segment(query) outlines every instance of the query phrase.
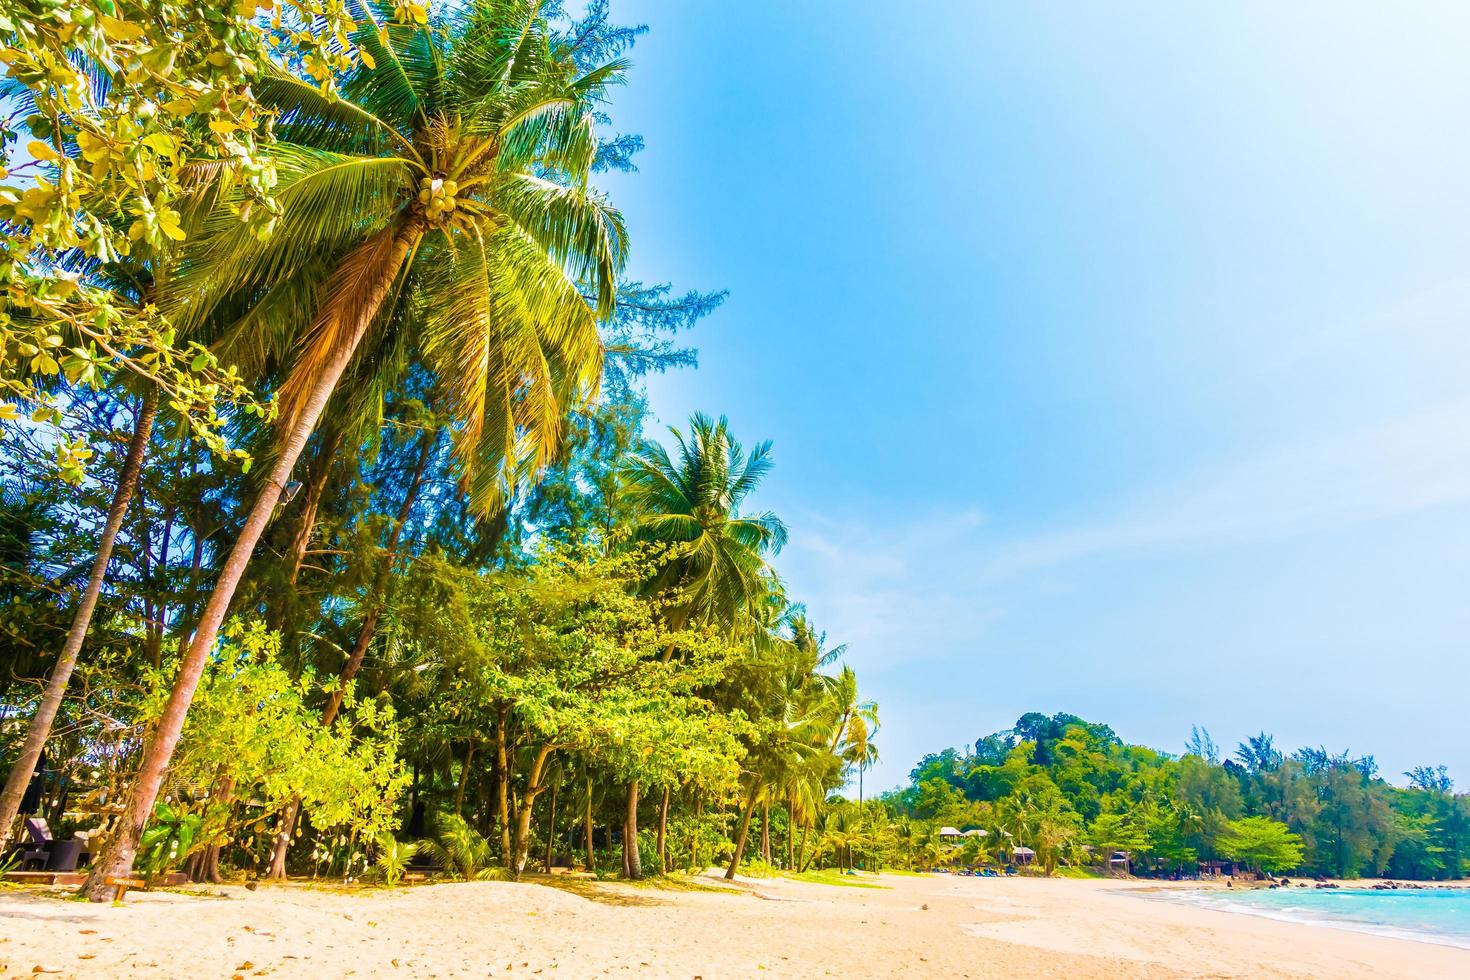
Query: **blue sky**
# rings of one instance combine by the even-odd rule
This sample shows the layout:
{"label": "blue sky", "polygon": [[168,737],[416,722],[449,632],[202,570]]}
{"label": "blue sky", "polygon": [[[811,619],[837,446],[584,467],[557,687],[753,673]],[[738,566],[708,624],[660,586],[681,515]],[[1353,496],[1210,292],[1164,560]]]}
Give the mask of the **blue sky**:
{"label": "blue sky", "polygon": [[1178,751],[1195,723],[1228,747],[1264,727],[1288,748],[1309,744],[1376,754],[1386,774],[1441,761],[1470,789],[1470,743],[1463,738],[1470,636],[1470,141],[1470,12],[1460,5],[1236,4],[616,2],[617,19],[649,23],[616,119],[648,140],[637,175],[605,179],[634,232],[634,274],[685,288],[729,288],[730,301],[695,333],[701,368],[655,380],[653,409],[674,424],[696,409],[726,414],[743,440],[774,439],[777,468],[757,501],[784,516],[793,532],[778,567],[833,641],[843,642],[884,719],[875,789],[900,783],[919,756],[1008,726],[1025,710],[1068,711],[1111,724],[1126,739]]}

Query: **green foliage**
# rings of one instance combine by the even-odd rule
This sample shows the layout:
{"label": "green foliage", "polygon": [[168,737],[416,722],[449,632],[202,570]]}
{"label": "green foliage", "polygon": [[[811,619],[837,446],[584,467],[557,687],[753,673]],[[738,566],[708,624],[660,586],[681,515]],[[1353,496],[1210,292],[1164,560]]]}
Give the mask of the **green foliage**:
{"label": "green foliage", "polygon": [[[395,824],[398,799],[407,779],[396,752],[400,735],[392,706],[350,699],[355,720],[323,728],[306,701],[316,687],[311,673],[294,680],[275,660],[277,638],[258,623],[247,626],[235,622],[225,630],[225,644],[203,678],[170,771],[164,795],[177,809],[198,815],[203,822],[197,841],[202,845],[239,840],[248,849],[255,847],[269,817],[297,798],[310,808],[315,828],[322,833],[347,833],[364,840],[376,839]],[[167,674],[149,675],[149,691],[140,709],[145,719],[160,710],[168,692]],[[249,809],[243,817],[235,813],[234,799],[250,799]],[[219,789],[231,787],[229,798],[220,799]]]}
{"label": "green foliage", "polygon": [[156,877],[182,862],[191,853],[203,822],[200,814],[161,803],[155,807],[153,820],[140,839],[140,862],[145,878],[150,884]]}
{"label": "green foliage", "polygon": [[676,461],[661,444],[649,442],[629,458],[626,470],[627,492],[637,513],[636,530],[641,538],[673,545],[669,558],[647,584],[651,591],[670,594],[677,623],[738,624],[744,616],[758,619],[767,593],[765,555],[779,552],[786,539],[785,525],[772,513],[741,515],[740,506],[772,466],[769,443],[760,443],[748,454],[730,433],[725,418],[717,422],[699,413],[691,418],[688,437],[675,428],[670,431],[680,450]]}
{"label": "green foliage", "polygon": [[439,861],[448,875],[465,880],[486,880],[500,876],[500,869],[496,868],[493,848],[488,840],[474,829],[460,816],[451,814],[439,817],[434,839],[421,842],[422,850]]}
{"label": "green foliage", "polygon": [[1290,832],[1285,824],[1266,817],[1254,816],[1229,822],[1219,841],[1220,853],[1255,870],[1269,872],[1294,869],[1300,865],[1303,857],[1302,838]]}
{"label": "green foliage", "polygon": [[[14,113],[0,121],[0,420],[54,427],[55,467],[78,484],[95,449],[66,431],[78,419],[76,393],[95,389],[119,370],[156,383],[202,442],[219,453],[244,457],[223,440],[231,401],[259,414],[239,375],[218,365],[211,351],[185,337],[137,290],[141,270],[168,260],[177,242],[192,234],[189,202],[203,183],[226,167],[244,206],[232,216],[242,227],[265,228],[273,211],[275,171],[267,144],[273,119],[253,101],[251,84],[272,57],[288,56],[306,65],[347,67],[355,58],[334,40],[353,25],[343,5],[315,0],[282,0],[274,15],[304,30],[272,31],[256,17],[255,4],[213,4],[196,0],[74,0],[65,4],[12,0],[0,6],[0,93]],[[128,287],[115,288],[120,279],[127,268]]]}
{"label": "green foliage", "polygon": [[[594,111],[627,66],[619,59],[582,67],[534,6],[482,1],[448,8],[444,16],[375,23],[380,11],[369,5],[355,30],[343,36],[361,57],[333,73],[304,79],[287,64],[273,64],[256,88],[260,105],[278,113],[273,233],[259,236],[236,217],[249,203],[232,184],[211,201],[201,235],[181,245],[179,268],[164,284],[160,304],[188,329],[205,329],[213,318],[230,322],[231,343],[261,369],[283,360],[287,372],[279,390],[284,418],[298,419],[336,352],[363,343],[366,316],[386,330],[365,340],[396,351],[412,347],[417,365],[435,377],[434,397],[445,417],[456,475],[476,512],[496,511],[509,493],[554,461],[565,417],[595,394],[603,356],[596,325],[613,314],[617,277],[626,259],[627,237],[620,214],[592,186]],[[386,393],[405,384],[409,363],[402,353],[365,364],[369,390]]]}
{"label": "green foliage", "polygon": [[409,863],[419,854],[429,852],[424,841],[403,842],[399,840],[391,833],[384,831],[375,838],[373,852],[373,864],[367,874],[390,888],[402,880]]}

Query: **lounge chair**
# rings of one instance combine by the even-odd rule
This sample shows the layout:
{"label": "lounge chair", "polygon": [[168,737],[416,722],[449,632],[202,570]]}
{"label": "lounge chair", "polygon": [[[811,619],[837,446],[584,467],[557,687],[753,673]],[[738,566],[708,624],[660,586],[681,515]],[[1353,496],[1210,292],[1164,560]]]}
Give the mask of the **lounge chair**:
{"label": "lounge chair", "polygon": [[45,819],[40,817],[28,817],[25,821],[26,829],[32,843],[23,853],[21,868],[26,871],[34,863],[37,870],[65,872],[75,871],[84,854],[85,841],[74,838],[70,840],[58,840],[54,838]]}

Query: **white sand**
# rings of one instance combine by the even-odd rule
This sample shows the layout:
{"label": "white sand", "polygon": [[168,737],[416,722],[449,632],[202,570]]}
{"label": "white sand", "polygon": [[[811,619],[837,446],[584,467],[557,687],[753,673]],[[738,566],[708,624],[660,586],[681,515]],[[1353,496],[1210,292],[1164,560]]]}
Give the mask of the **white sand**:
{"label": "white sand", "polygon": [[507,976],[838,977],[1470,977],[1470,951],[1169,904],[1127,893],[1145,885],[1105,881],[884,876],[882,891],[776,879],[744,882],[741,892],[660,889],[578,881],[576,893],[539,884],[471,883],[346,892],[297,886],[211,889],[227,898],[133,893],[125,907],[95,906],[13,891],[0,892],[0,977],[32,976],[36,968],[64,977],[460,977]]}

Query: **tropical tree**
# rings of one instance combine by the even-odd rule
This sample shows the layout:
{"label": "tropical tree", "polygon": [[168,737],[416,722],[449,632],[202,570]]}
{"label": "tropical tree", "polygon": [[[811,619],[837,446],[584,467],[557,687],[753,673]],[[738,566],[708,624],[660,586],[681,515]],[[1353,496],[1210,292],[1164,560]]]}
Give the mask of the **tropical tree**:
{"label": "tropical tree", "polygon": [[1290,832],[1285,824],[1259,815],[1231,821],[1220,843],[1222,853],[1254,870],[1267,872],[1292,869],[1300,865],[1303,855],[1302,842],[1299,836]]}
{"label": "tropical tree", "polygon": [[[279,314],[284,335],[261,341],[294,352],[280,390],[281,426],[273,465],[241,528],[179,665],[173,692],[153,729],[117,832],[84,887],[94,901],[110,897],[106,877],[128,872],[208,656],[257,542],[312,431],[364,338],[376,330],[409,332],[448,394],[459,478],[478,506],[493,507],[511,484],[544,465],[553,454],[566,406],[594,390],[602,360],[596,318],[610,314],[626,244],[621,219],[587,183],[597,147],[593,128],[596,99],[624,70],[619,60],[585,72],[553,38],[536,0],[476,0],[451,20],[390,21],[386,7],[362,6],[362,25],[349,38],[362,55],[358,66],[314,84],[279,66],[258,83],[260,100],[279,112],[277,217],[263,237],[240,225],[240,183],[223,167],[206,195],[206,233],[187,246],[160,302],[185,329],[241,310],[243,328],[260,332],[263,313]],[[311,311],[303,320],[287,315],[295,307]]]}
{"label": "tropical tree", "polygon": [[670,616],[680,628],[687,623],[716,624],[733,629],[750,619],[758,619],[769,595],[767,558],[779,552],[786,540],[786,526],[770,511],[743,516],[740,505],[762,480],[772,465],[769,441],[758,444],[748,454],[732,436],[725,417],[715,421],[700,412],[691,417],[688,436],[676,428],[669,429],[679,449],[676,460],[661,443],[649,441],[630,457],[626,468],[627,492],[635,513],[634,526],[638,537],[672,546],[669,558],[647,584],[649,592],[670,595]]}
{"label": "tropical tree", "polygon": [[877,707],[875,703],[867,702],[851,715],[846,725],[842,755],[845,765],[857,768],[859,784],[859,804],[863,799],[862,781],[865,771],[880,760],[879,750],[871,737],[878,730]]}

